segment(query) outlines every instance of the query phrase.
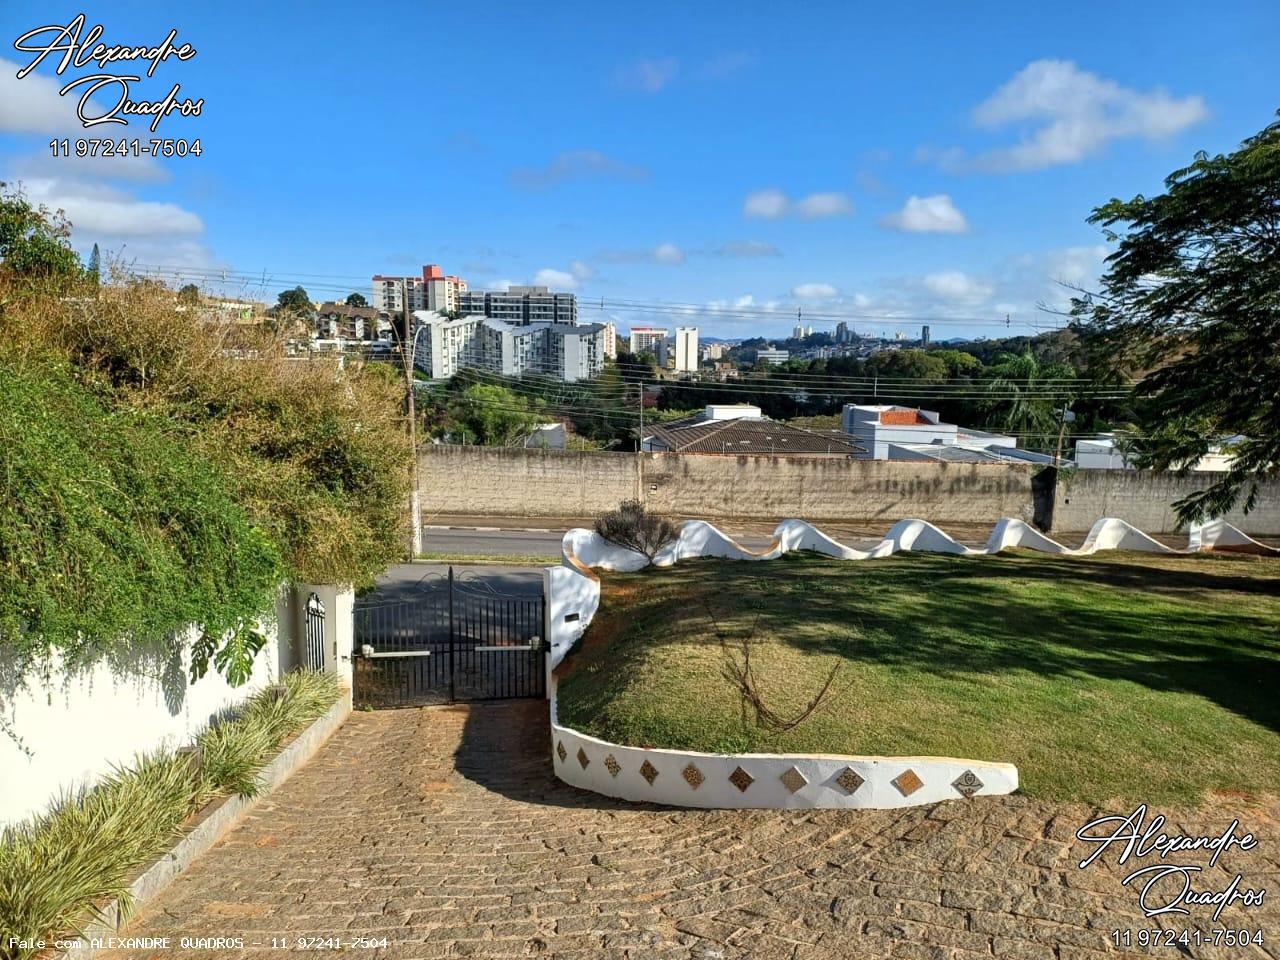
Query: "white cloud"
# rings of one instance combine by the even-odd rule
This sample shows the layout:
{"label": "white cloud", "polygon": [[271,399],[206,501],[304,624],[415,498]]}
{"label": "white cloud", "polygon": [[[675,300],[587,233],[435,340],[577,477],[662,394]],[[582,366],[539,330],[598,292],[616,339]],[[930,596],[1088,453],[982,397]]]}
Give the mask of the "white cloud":
{"label": "white cloud", "polygon": [[[19,81],[15,75],[21,67],[16,62],[0,57],[0,132],[20,134],[52,134],[74,139],[87,136],[76,114],[77,96],[64,97],[59,94],[60,82],[34,72]],[[41,154],[22,158],[16,166],[15,174],[33,178],[78,175],[145,181],[158,181],[168,178],[165,169],[149,156],[120,155],[88,157],[53,157],[46,148]],[[106,108],[94,101],[91,109],[94,115],[104,113]],[[90,134],[99,138],[111,134]]]}
{"label": "white cloud", "polygon": [[545,268],[540,270],[534,275],[533,284],[537,285],[546,286],[555,290],[572,291],[578,289],[579,279],[572,273],[550,268]]}
{"label": "white cloud", "polygon": [[[1015,145],[979,154],[968,165],[991,171],[1030,170],[1076,162],[1104,148],[1112,140],[1135,138],[1151,141],[1169,137],[1206,118],[1209,112],[1201,96],[1176,97],[1164,90],[1138,91],[1084,70],[1071,61],[1046,59],[1033,61],[973,110],[974,123],[992,131],[1025,121],[1042,124]],[[952,165],[963,160],[951,153]]]}
{"label": "white cloud", "polygon": [[669,243],[663,243],[654,249],[653,254],[653,258],[657,263],[672,264],[682,264],[685,259],[685,254],[680,248],[673,244]]}
{"label": "white cloud", "polygon": [[749,193],[744,200],[743,214],[748,218],[779,219],[793,215],[806,219],[818,219],[851,215],[854,211],[853,204],[845,194],[837,192],[815,193],[793,201],[780,189],[768,188]]}
{"label": "white cloud", "polygon": [[776,219],[786,216],[789,206],[788,198],[782,191],[775,189],[765,189],[748,194],[744,202],[744,215],[748,217],[768,219]]}
{"label": "white cloud", "polygon": [[15,74],[23,67],[10,59],[0,57],[0,131],[16,133],[66,134],[84,130],[75,111],[80,96],[63,97],[59,94],[62,84],[48,77],[33,72],[20,81]]}
{"label": "white cloud", "polygon": [[854,212],[853,204],[845,194],[836,192],[810,194],[795,203],[795,212],[801,217],[807,219],[818,219],[850,215]]}
{"label": "white cloud", "polygon": [[839,294],[836,287],[827,283],[811,282],[801,284],[794,287],[791,292],[793,298],[808,300],[828,300],[833,299]]}
{"label": "white cloud", "polygon": [[670,265],[684,264],[686,256],[681,248],[671,243],[663,243],[651,249],[608,249],[600,252],[599,259],[614,263],[656,263]]}
{"label": "white cloud", "polygon": [[644,167],[625,163],[594,149],[562,152],[542,167],[530,167],[515,169],[510,175],[511,183],[529,189],[545,188],[565,181],[593,178],[611,178],[638,182],[647,178],[648,172]]}
{"label": "white cloud", "polygon": [[987,301],[993,293],[993,287],[960,271],[953,270],[927,274],[923,277],[922,282],[924,286],[931,294],[949,302],[968,305],[976,305]]}
{"label": "white cloud", "polygon": [[199,216],[172,203],[140,200],[124,192],[102,184],[51,179],[34,179],[24,182],[23,187],[31,200],[65,212],[76,232],[116,237],[164,236],[200,234],[205,227]]}
{"label": "white cloud", "polygon": [[881,225],[889,228],[906,232],[959,234],[968,232],[969,227],[966,219],[946,193],[924,197],[910,196],[902,209],[881,219]]}
{"label": "white cloud", "polygon": [[616,74],[619,84],[649,93],[658,93],[674,80],[679,71],[679,62],[673,58],[650,59],[641,59],[620,67]]}
{"label": "white cloud", "polygon": [[757,240],[748,240],[746,241],[730,241],[711,251],[716,255],[747,258],[780,256],[780,251],[772,244]]}
{"label": "white cloud", "polygon": [[576,280],[580,281],[592,278],[595,274],[595,270],[590,265],[583,261],[579,260],[573,260],[569,266],[569,271]]}
{"label": "white cloud", "polygon": [[1047,274],[1052,281],[1070,284],[1079,284],[1096,279],[1100,273],[1105,258],[1110,252],[1106,245],[1097,245],[1071,247],[1052,252],[1048,255]]}

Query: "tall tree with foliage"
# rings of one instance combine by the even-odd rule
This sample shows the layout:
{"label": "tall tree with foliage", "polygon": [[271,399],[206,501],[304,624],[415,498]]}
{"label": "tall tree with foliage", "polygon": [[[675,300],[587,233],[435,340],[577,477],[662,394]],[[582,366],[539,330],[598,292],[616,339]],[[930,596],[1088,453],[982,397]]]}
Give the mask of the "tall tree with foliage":
{"label": "tall tree with foliage", "polygon": [[27,278],[50,278],[79,281],[83,275],[80,261],[69,242],[71,225],[60,211],[53,212],[44,207],[31,204],[21,190],[0,182],[0,271],[11,276]]}
{"label": "tall tree with foliage", "polygon": [[452,417],[465,441],[492,446],[511,446],[529,436],[536,427],[545,420],[540,400],[529,398],[500,386],[487,384],[470,385],[458,395],[451,408]]}
{"label": "tall tree with foliage", "polygon": [[368,306],[368,300],[360,293],[354,292],[348,295],[345,302],[347,306],[362,308]]}
{"label": "tall tree with foliage", "polygon": [[1054,446],[1063,416],[1062,407],[1070,402],[1070,396],[1052,381],[1075,377],[1075,371],[1065,364],[1043,363],[1030,350],[1021,354],[1007,354],[997,357],[995,363],[985,371],[990,378],[984,385],[983,391],[990,424],[1024,439],[1023,446],[1050,449]]}
{"label": "tall tree with foliage", "polygon": [[314,309],[311,299],[303,287],[298,286],[291,289],[283,291],[278,294],[276,309],[278,314],[297,316],[309,313]]}
{"label": "tall tree with foliage", "polygon": [[101,269],[99,245],[94,242],[86,270],[87,278],[93,286],[99,285],[101,278]]}
{"label": "tall tree with foliage", "polygon": [[1246,512],[1256,505],[1260,483],[1280,473],[1280,215],[1280,121],[1246,140],[1235,152],[1215,156],[1199,153],[1192,164],[1169,175],[1163,195],[1109,201],[1090,217],[1119,248],[1109,257],[1099,292],[1076,299],[1072,312],[1104,337],[1113,366],[1139,378],[1135,391],[1143,436],[1134,446],[1136,466],[1184,474],[1224,438],[1241,436],[1231,444],[1232,466],[1205,489],[1193,493],[1174,504],[1182,524],[1221,515],[1239,503]]}

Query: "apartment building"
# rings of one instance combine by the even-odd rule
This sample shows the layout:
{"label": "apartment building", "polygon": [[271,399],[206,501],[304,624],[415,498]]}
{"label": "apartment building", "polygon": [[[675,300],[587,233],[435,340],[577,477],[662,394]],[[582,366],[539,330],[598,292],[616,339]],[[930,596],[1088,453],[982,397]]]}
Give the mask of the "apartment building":
{"label": "apartment building", "polygon": [[481,317],[467,316],[454,320],[449,320],[434,312],[419,311],[414,314],[413,365],[434,380],[448,379],[467,367],[481,365],[475,362],[479,354],[479,337]]}
{"label": "apartment building", "polygon": [[439,265],[423,265],[421,276],[391,276],[375,275],[372,279],[372,307],[377,311],[390,314],[398,314],[404,309],[402,291],[407,288],[410,311],[427,310],[450,312],[460,310],[460,296],[468,290],[467,282],[460,277],[444,274]]}
{"label": "apartment building", "polygon": [[458,309],[465,313],[486,317],[515,325],[538,323],[555,323],[571,325],[578,323],[576,295],[568,293],[554,293],[544,286],[510,286],[505,292],[491,291],[462,291],[458,297]]}
{"label": "apartment building", "polygon": [[647,327],[632,327],[629,332],[629,339],[630,353],[637,354],[644,352],[648,352],[657,356],[664,351],[664,346],[668,336],[667,328]]}
{"label": "apartment building", "polygon": [[425,309],[440,312],[453,312],[460,310],[460,295],[468,291],[467,282],[460,277],[444,274],[438,265],[431,264],[423,266],[423,281],[425,289]]}
{"label": "apartment building", "polygon": [[675,333],[675,361],[674,368],[677,373],[689,373],[696,372],[699,360],[698,347],[698,327],[677,327]]}
{"label": "apartment building", "polygon": [[609,359],[616,359],[617,355],[617,327],[612,321],[603,323],[602,340],[602,347],[605,357]]}
{"label": "apartment building", "polygon": [[449,321],[434,312],[422,311],[415,315],[416,342],[415,365],[433,379],[445,379],[468,367],[483,369],[507,376],[548,375],[570,382],[597,377],[604,370],[603,324],[526,323],[514,324],[493,318],[472,315]]}
{"label": "apartment building", "polygon": [[757,351],[757,359],[771,365],[786,363],[789,359],[791,353],[787,350],[772,348],[763,348]]}
{"label": "apartment building", "polygon": [[407,276],[391,276],[375,275],[372,279],[372,295],[371,302],[373,309],[383,313],[398,314],[404,310],[403,295],[407,288],[410,312],[427,308],[426,286],[423,277]]}

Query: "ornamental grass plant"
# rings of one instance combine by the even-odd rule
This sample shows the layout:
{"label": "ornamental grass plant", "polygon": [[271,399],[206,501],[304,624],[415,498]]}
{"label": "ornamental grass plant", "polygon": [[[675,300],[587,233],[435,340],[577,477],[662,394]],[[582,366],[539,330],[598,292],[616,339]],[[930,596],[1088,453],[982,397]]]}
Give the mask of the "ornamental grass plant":
{"label": "ornamental grass plant", "polygon": [[261,768],[285,738],[325,713],[340,696],[336,676],[326,673],[299,671],[283,676],[280,685],[257,692],[228,717],[204,730],[191,751],[162,750],[138,757],[132,766],[117,770],[91,786],[59,798],[47,812],[0,832],[0,959],[25,960],[37,951],[8,946],[9,937],[36,939],[83,931],[87,924],[100,918],[105,905],[116,899],[126,917],[131,907],[128,887],[136,870],[169,848],[183,823],[213,798],[229,795],[252,796],[257,792]]}

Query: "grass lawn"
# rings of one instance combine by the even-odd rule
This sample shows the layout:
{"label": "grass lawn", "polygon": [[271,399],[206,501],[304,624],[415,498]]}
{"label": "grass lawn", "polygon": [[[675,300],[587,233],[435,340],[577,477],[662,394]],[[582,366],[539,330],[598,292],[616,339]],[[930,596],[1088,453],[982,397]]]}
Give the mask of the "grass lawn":
{"label": "grass lawn", "polygon": [[[696,560],[634,574],[603,574],[602,606],[582,643],[560,668],[559,706],[561,721],[584,732],[625,744],[722,752],[796,752],[948,756],[1015,763],[1027,795],[1101,803],[1113,799],[1195,804],[1217,793],[1257,795],[1280,793],[1280,560],[1236,555],[1173,557],[1110,553],[1087,559],[1055,558],[1018,550],[989,558],[904,553],[878,561],[844,562],[798,552],[770,562]],[[724,675],[726,656],[710,623],[713,614],[729,636],[742,637],[758,619],[752,665],[764,702],[779,715],[794,716],[813,698],[833,666],[840,664],[833,697],[805,723],[784,733],[758,726],[736,685]]]}

